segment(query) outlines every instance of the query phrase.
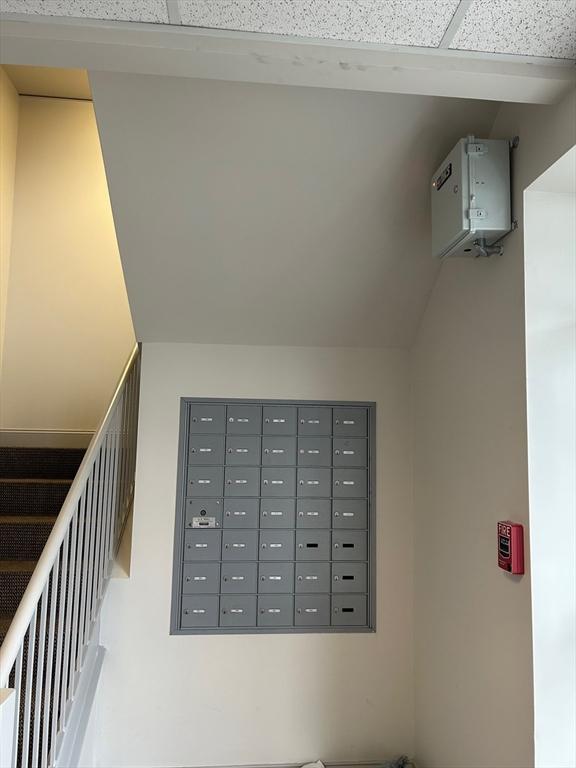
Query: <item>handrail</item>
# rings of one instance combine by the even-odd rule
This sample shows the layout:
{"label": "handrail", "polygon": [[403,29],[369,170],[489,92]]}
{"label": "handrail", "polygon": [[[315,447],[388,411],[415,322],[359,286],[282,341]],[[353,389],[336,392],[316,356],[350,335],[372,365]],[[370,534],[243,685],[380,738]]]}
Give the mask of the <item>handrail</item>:
{"label": "handrail", "polygon": [[102,445],[106,431],[111,421],[122,392],[125,381],[139,352],[139,346],[135,345],[120,377],[110,404],[100,425],[91,440],[72,484],[29,582],[0,649],[0,688],[6,687],[10,672],[21,648],[28,629],[47,584],[52,570],[60,552],[60,548],[69,531],[70,524],[75,513],[98,452]]}

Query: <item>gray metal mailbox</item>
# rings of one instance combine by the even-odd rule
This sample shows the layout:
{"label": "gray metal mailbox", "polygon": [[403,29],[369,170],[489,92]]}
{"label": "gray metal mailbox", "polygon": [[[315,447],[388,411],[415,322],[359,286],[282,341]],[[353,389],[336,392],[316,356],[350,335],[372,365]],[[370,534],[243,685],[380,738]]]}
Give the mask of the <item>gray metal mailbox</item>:
{"label": "gray metal mailbox", "polygon": [[362,632],[375,631],[375,404],[362,402],[224,400],[181,398],[181,411],[171,624],[172,634],[282,633],[297,632]]}

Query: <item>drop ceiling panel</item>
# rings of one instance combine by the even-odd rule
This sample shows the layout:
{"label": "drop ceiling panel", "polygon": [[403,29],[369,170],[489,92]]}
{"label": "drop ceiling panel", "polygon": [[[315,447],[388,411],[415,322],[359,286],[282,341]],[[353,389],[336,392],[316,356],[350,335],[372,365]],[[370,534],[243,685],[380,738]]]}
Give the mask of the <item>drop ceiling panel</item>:
{"label": "drop ceiling panel", "polygon": [[182,23],[189,26],[246,31],[326,39],[434,47],[438,45],[458,5],[458,0],[437,0],[433,3],[420,0],[366,0],[362,2],[355,0],[308,0],[302,3],[291,0],[179,0]]}
{"label": "drop ceiling panel", "polygon": [[477,51],[571,59],[576,58],[576,0],[493,0],[489,3],[484,0],[474,0],[464,18],[451,44],[452,48]]}
{"label": "drop ceiling panel", "polygon": [[114,20],[161,23],[168,23],[168,17],[166,0],[48,0],[1,0],[1,11],[8,12],[53,16],[108,20]]}

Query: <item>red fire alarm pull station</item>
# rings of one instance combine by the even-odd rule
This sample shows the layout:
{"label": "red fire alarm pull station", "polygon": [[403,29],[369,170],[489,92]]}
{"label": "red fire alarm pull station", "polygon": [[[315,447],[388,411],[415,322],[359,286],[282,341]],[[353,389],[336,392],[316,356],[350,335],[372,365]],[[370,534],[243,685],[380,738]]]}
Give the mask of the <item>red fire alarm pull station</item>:
{"label": "red fire alarm pull station", "polygon": [[500,521],[498,524],[498,564],[500,568],[512,574],[524,574],[523,525],[509,521]]}

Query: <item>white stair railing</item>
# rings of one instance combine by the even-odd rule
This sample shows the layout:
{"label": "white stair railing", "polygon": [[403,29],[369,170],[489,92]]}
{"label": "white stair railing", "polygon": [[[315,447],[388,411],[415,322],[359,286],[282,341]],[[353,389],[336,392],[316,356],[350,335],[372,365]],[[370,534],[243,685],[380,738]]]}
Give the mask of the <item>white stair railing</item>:
{"label": "white stair railing", "polygon": [[85,660],[127,516],[132,503],[134,488],[140,368],[139,349],[135,347],[125,368],[107,412],[88,448],[0,649],[0,691],[10,689],[10,728],[4,715],[0,724],[2,765],[14,768],[47,768],[58,765],[59,752],[74,707],[82,703],[75,701],[82,675]]}

